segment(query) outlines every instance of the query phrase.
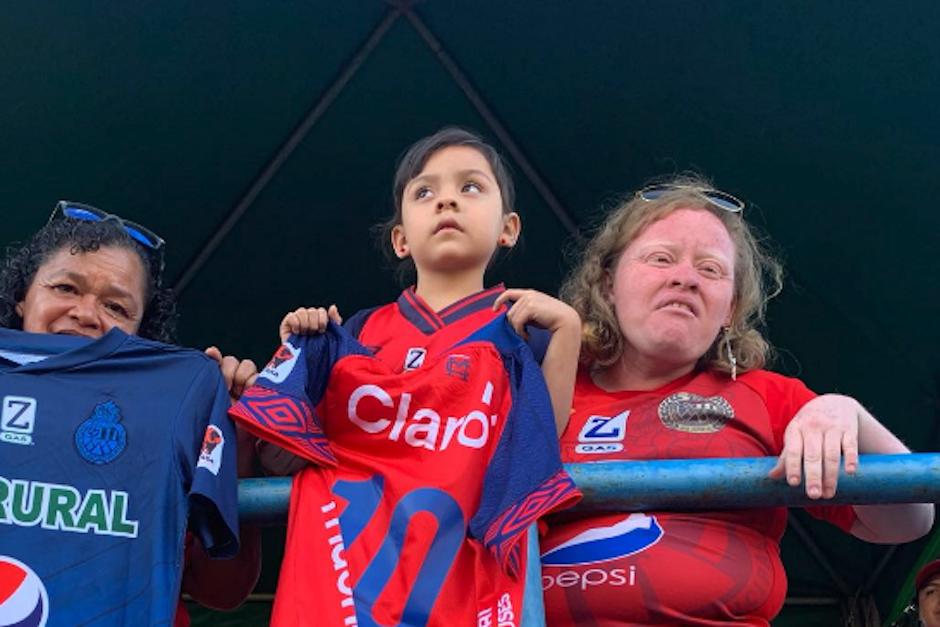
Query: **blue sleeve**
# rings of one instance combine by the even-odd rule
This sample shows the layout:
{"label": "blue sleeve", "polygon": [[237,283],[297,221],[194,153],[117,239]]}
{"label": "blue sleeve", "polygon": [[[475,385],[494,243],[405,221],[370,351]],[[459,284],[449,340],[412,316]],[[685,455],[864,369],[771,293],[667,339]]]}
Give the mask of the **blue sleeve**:
{"label": "blue sleeve", "polygon": [[499,443],[486,472],[480,506],[470,522],[470,533],[490,549],[508,572],[516,574],[524,545],[525,532],[532,523],[548,512],[570,506],[581,496],[562,466],[550,398],[541,372],[528,347],[514,332],[502,316],[469,339],[488,337],[502,353],[512,395],[512,407]]}
{"label": "blue sleeve", "polygon": [[346,330],[330,321],[324,333],[312,335],[292,335],[283,343],[269,363],[259,375],[256,384],[302,400],[315,407],[323,397],[333,366],[344,356],[356,354],[369,355],[368,351],[357,342]]}
{"label": "blue sleeve", "polygon": [[213,363],[205,360],[182,407],[176,430],[176,442],[181,473],[186,483],[190,504],[189,527],[200,539],[208,554],[213,557],[232,557],[238,550],[237,474],[236,436],[233,421],[227,416],[230,400],[218,367]]}
{"label": "blue sleeve", "polygon": [[366,309],[360,310],[347,320],[343,322],[343,328],[354,338],[359,339],[362,329],[369,318],[378,307],[374,307]]}
{"label": "blue sleeve", "polygon": [[530,325],[525,325],[526,333],[528,337],[526,342],[536,362],[540,365],[543,363],[552,334],[548,330]]}
{"label": "blue sleeve", "polygon": [[244,393],[238,403],[230,409],[230,414],[254,434],[307,459],[325,465],[335,465],[335,457],[330,450],[321,421],[315,410],[326,390],[332,368],[344,356],[355,354],[369,355],[368,351],[339,326],[330,321],[323,334],[309,335],[291,335],[279,348],[259,376],[255,384]]}

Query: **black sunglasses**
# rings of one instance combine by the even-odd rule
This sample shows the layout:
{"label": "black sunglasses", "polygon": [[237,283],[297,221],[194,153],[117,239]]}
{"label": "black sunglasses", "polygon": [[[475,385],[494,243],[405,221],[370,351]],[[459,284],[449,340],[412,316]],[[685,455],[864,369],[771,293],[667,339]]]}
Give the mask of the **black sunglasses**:
{"label": "black sunglasses", "polygon": [[86,204],[69,201],[61,200],[56,205],[49,219],[49,223],[66,218],[89,222],[100,222],[110,220],[117,222],[129,236],[146,248],[157,261],[159,273],[163,271],[163,251],[166,241],[149,229],[137,223]]}
{"label": "black sunglasses", "polygon": [[649,201],[653,201],[672,191],[685,190],[691,191],[705,197],[708,201],[721,209],[734,213],[741,213],[746,205],[743,201],[728,193],[713,189],[682,185],[670,184],[658,184],[646,187],[640,190],[637,194],[644,200]]}

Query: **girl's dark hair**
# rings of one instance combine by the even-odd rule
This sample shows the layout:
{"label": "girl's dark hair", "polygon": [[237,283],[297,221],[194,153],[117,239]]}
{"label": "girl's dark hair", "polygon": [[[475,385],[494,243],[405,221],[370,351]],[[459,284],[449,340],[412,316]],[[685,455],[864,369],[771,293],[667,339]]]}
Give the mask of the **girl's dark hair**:
{"label": "girl's dark hair", "polygon": [[62,249],[68,250],[73,254],[93,252],[104,246],[121,247],[132,251],[138,255],[145,269],[146,304],[138,335],[145,338],[170,343],[176,341],[176,314],[175,299],[171,290],[162,288],[162,271],[160,259],[131,238],[118,222],[111,220],[97,222],[68,219],[61,219],[48,223],[32,236],[24,245],[9,247],[0,267],[0,328],[22,329],[23,321],[16,311],[16,305],[23,300],[41,265]]}
{"label": "girl's dark hair", "polygon": [[[507,165],[494,147],[487,143],[478,135],[468,130],[453,126],[447,126],[430,135],[419,140],[407,149],[398,161],[393,184],[393,198],[394,208],[392,218],[377,225],[374,230],[378,238],[378,244],[389,259],[399,263],[389,245],[392,230],[402,222],[402,204],[404,191],[410,181],[417,177],[422,171],[431,157],[440,150],[453,146],[465,146],[475,149],[485,158],[493,172],[501,194],[503,214],[514,212],[515,196],[515,188]],[[400,261],[397,272],[401,280],[413,276],[415,271],[414,262],[410,257]]]}

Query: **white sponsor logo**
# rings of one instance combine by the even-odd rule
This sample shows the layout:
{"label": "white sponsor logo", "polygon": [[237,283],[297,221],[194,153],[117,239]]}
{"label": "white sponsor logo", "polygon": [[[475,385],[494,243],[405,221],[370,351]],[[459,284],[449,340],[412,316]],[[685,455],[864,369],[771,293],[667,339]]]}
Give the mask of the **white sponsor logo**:
{"label": "white sponsor logo", "polygon": [[547,591],[556,586],[560,588],[570,588],[575,587],[585,590],[591,587],[607,585],[617,587],[634,586],[636,582],[636,565],[631,565],[629,569],[621,568],[606,569],[602,568],[590,568],[583,570],[567,570],[552,574],[543,574],[542,579],[543,590]]}
{"label": "white sponsor logo", "polygon": [[[461,417],[443,417],[435,409],[424,407],[411,411],[412,394],[404,392],[397,401],[380,386],[368,384],[357,387],[350,396],[347,406],[349,420],[363,431],[373,434],[385,432],[387,439],[398,442],[403,439],[406,444],[416,448],[423,448],[433,451],[442,451],[455,442],[462,446],[479,449],[484,447],[488,441],[491,430],[497,423],[498,415],[485,413],[486,408],[476,409]],[[480,402],[491,400],[492,386],[488,381]],[[376,407],[376,401],[383,408],[390,410],[385,417],[379,415],[383,412]],[[364,415],[362,403],[368,399],[368,415]]]}
{"label": "white sponsor logo", "polygon": [[405,359],[404,366],[404,370],[407,371],[418,369],[422,366],[427,353],[426,348],[416,347],[408,349]]}
{"label": "white sponsor logo", "polygon": [[477,627],[516,627],[517,623],[511,597],[508,593],[504,593],[498,601],[496,608],[489,607],[479,611],[477,617]]}
{"label": "white sponsor logo", "polygon": [[37,402],[35,398],[16,396],[5,396],[2,400],[2,410],[0,410],[0,441],[16,444],[29,445],[33,442],[32,435],[35,425]]}
{"label": "white sponsor logo", "polygon": [[611,417],[593,415],[588,418],[581,430],[578,437],[579,444],[574,448],[578,454],[597,454],[617,452],[622,451],[624,447],[622,443],[625,437],[627,420],[630,412],[626,410],[615,416]]}
{"label": "white sponsor logo", "polygon": [[278,383],[284,382],[294,368],[302,352],[300,348],[295,347],[290,343],[285,341],[274,355],[262,372],[258,376]]}
{"label": "white sponsor logo", "polygon": [[343,597],[339,605],[347,611],[343,619],[343,624],[352,627],[357,625],[357,620],[350,581],[350,574],[347,562],[344,557],[345,551],[344,541],[340,529],[336,502],[331,500],[320,508],[324,515],[331,514],[330,518],[325,521],[324,526],[328,533],[332,532],[327,541],[330,546],[331,561],[337,576],[335,584],[337,590]]}
{"label": "white sponsor logo", "polygon": [[221,466],[221,462],[224,445],[224,437],[220,429],[214,425],[209,425],[206,430],[197,466],[208,470],[214,475],[218,475]]}

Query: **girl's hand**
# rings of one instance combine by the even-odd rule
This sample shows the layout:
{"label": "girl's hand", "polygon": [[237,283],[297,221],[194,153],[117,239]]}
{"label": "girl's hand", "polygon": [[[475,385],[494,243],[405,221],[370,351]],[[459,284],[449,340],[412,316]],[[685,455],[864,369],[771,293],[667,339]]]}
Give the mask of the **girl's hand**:
{"label": "girl's hand", "polygon": [[560,330],[565,329],[579,335],[581,325],[579,316],[573,308],[561,301],[536,290],[526,289],[506,289],[496,300],[493,306],[494,310],[509,301],[514,301],[507,314],[509,322],[519,335],[526,339],[525,325],[530,324],[548,330],[553,334]]}
{"label": "girl's hand", "polygon": [[570,415],[580,347],[581,325],[580,317],[574,309],[561,301],[535,290],[509,289],[500,294],[494,303],[495,310],[508,301],[515,301],[507,313],[507,318],[516,332],[526,340],[525,325],[529,324],[549,330],[551,335],[541,367],[551,399],[557,435],[564,433]]}
{"label": "girl's hand", "polygon": [[329,309],[321,308],[309,308],[301,307],[285,315],[279,326],[279,336],[282,343],[292,334],[301,334],[310,335],[324,332],[330,319],[337,324],[342,324],[342,319],[335,305],[330,305]]}
{"label": "girl's hand", "polygon": [[804,473],[806,494],[813,499],[833,497],[836,492],[840,463],[843,459],[847,474],[854,474],[858,466],[859,438],[859,421],[862,409],[859,403],[853,398],[835,394],[825,394],[812,399],[799,410],[785,431],[783,451],[769,476],[778,479],[785,477],[789,485],[798,486]]}

